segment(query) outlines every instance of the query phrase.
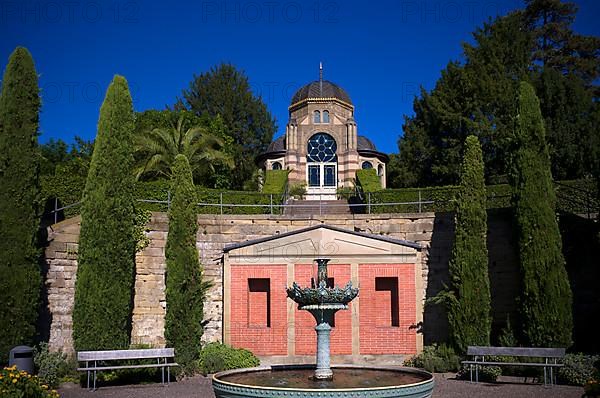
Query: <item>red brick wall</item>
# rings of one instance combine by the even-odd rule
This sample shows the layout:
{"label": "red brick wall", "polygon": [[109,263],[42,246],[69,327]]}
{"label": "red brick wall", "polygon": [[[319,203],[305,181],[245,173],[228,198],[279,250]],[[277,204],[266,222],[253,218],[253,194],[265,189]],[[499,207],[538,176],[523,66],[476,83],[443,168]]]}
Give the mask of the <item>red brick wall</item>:
{"label": "red brick wall", "polygon": [[[414,264],[359,264],[360,308],[360,354],[416,354],[416,301]],[[377,277],[392,278],[398,278],[398,327],[391,327],[391,318],[390,301],[392,296],[388,290],[377,291],[375,283]]]}
{"label": "red brick wall", "polygon": [[[316,333],[314,329],[316,322],[313,316],[306,311],[298,310],[296,306],[295,315],[295,355],[311,355],[316,353]],[[349,309],[338,311],[335,316],[335,326],[332,330],[330,347],[332,355],[352,354],[351,303]],[[350,265],[336,264],[332,264],[328,266],[328,278],[334,278],[335,286],[344,286],[351,278]],[[294,279],[301,287],[305,287],[310,286],[310,279],[314,276],[316,284],[316,266],[308,264],[296,264]]]}
{"label": "red brick wall", "polygon": [[[231,265],[230,341],[232,346],[246,348],[258,355],[287,355],[287,313],[285,288],[287,280],[287,268],[285,264],[277,265]],[[266,327],[267,299],[267,294],[261,290],[250,292],[248,280],[253,278],[259,279],[266,278],[270,279],[270,327]]]}

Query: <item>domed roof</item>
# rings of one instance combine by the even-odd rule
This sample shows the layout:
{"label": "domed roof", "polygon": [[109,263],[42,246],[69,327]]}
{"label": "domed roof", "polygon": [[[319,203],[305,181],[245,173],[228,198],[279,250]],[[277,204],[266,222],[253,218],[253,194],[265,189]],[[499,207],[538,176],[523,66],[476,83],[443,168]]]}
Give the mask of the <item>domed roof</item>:
{"label": "domed roof", "polygon": [[362,151],[360,150],[364,150],[377,151],[376,147],[371,140],[364,136],[358,134],[357,139],[357,150]]}
{"label": "domed roof", "polygon": [[265,153],[269,153],[273,152],[284,151],[285,149],[285,135],[279,137],[270,143]]}
{"label": "domed roof", "polygon": [[309,98],[335,98],[352,105],[351,99],[350,98],[346,91],[337,85],[329,81],[325,80],[321,81],[317,80],[310,83],[298,89],[292,98],[291,103],[292,105]]}

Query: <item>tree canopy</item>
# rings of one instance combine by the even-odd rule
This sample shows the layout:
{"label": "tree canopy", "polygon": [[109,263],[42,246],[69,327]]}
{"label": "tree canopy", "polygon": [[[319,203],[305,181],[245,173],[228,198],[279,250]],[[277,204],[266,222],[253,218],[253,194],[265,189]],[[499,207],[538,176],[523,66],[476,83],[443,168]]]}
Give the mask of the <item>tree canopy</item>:
{"label": "tree canopy", "polygon": [[[464,62],[449,62],[433,89],[429,92],[423,89],[413,103],[414,115],[405,118],[404,133],[399,140],[399,162],[392,163],[389,172],[392,177],[390,186],[421,186],[454,184],[458,182],[460,157],[466,136],[475,133],[481,140],[487,182],[505,182],[507,157],[512,131],[512,119],[515,113],[515,101],[520,81],[530,81],[541,95],[542,113],[546,125],[553,175],[557,178],[565,179],[586,177],[592,173],[593,156],[591,143],[600,132],[594,126],[598,124],[599,105],[595,99],[595,89],[592,85],[594,76],[600,65],[598,38],[576,35],[570,27],[575,17],[576,7],[571,3],[563,3],[557,0],[532,0],[527,2],[527,7],[486,23],[473,33],[474,44],[464,44]],[[581,48],[583,41],[587,47]]]}
{"label": "tree canopy", "polygon": [[235,169],[229,173],[227,177],[231,184],[229,188],[242,189],[245,181],[249,179],[256,168],[254,161],[255,157],[266,149],[270,143],[276,130],[276,124],[275,120],[260,97],[255,96],[252,92],[247,76],[230,64],[221,64],[204,73],[194,77],[188,89],[183,90],[182,96],[174,107],[178,110],[186,109],[193,112],[198,116],[207,115],[211,117],[221,116],[227,130],[227,134],[233,138],[232,149],[235,165]]}
{"label": "tree canopy", "polygon": [[[145,177],[154,178],[159,177],[168,178],[172,177],[172,169],[177,155],[182,154],[187,158],[196,181],[200,183],[206,183],[211,181],[218,165],[229,169],[233,167],[233,157],[223,149],[227,136],[220,137],[224,130],[222,119],[218,116],[204,125],[202,121],[191,113],[186,111],[177,112],[176,119],[167,117],[167,123],[157,123],[145,130],[137,133],[134,140],[136,163],[134,167],[136,178]],[[214,135],[211,130],[216,131]]]}

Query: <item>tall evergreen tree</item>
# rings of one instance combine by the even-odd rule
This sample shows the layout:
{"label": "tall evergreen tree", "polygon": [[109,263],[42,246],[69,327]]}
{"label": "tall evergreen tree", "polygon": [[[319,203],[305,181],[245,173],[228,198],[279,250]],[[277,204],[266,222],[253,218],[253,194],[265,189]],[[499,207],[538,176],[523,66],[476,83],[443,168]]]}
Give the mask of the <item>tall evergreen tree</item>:
{"label": "tall evergreen tree", "polygon": [[407,170],[403,171],[405,186],[419,186],[454,184],[458,182],[463,147],[466,137],[471,134],[477,134],[482,143],[486,177],[492,180],[505,174],[505,150],[507,141],[511,133],[515,97],[519,81],[527,77],[528,71],[531,37],[523,28],[521,13],[517,12],[488,23],[474,32],[475,45],[464,44],[465,63],[450,62],[443,71],[442,75],[431,92],[422,91],[420,97],[414,100],[414,116],[405,120],[403,137],[398,140],[401,162]]}
{"label": "tall evergreen tree", "polygon": [[174,194],[173,200],[169,213],[169,230],[165,252],[167,268],[166,273],[166,298],[165,337],[168,345],[175,348],[177,361],[184,367],[184,371],[193,370],[194,363],[198,358],[203,330],[201,324],[203,317],[203,305],[205,286],[202,280],[202,273],[196,246],[197,223],[196,196],[191,169],[187,157],[180,153],[175,159],[171,181],[171,189]]}
{"label": "tall evergreen tree", "polygon": [[180,110],[185,109],[191,110],[199,116],[206,114],[214,118],[218,115],[222,117],[229,134],[234,139],[233,150],[235,161],[235,170],[230,173],[232,188],[241,189],[246,181],[250,178],[255,169],[254,158],[266,149],[270,143],[276,130],[275,120],[260,97],[254,96],[252,92],[247,78],[243,72],[238,70],[232,64],[221,64],[208,72],[195,76],[188,89],[183,91],[183,98],[179,100],[175,107]]}
{"label": "tall evergreen tree", "polygon": [[579,35],[572,31],[572,27],[578,8],[574,2],[557,0],[526,0],[525,19],[535,38],[535,45],[533,49],[533,58],[542,69],[551,68],[563,74],[573,74],[582,79],[588,85],[593,84],[594,80],[600,76],[600,37]]}
{"label": "tall evergreen tree", "polygon": [[481,147],[477,136],[467,136],[460,176],[460,185],[457,195],[457,203],[455,221],[455,241],[449,266],[450,278],[448,316],[451,340],[458,351],[465,353],[468,345],[489,345],[491,326],[491,306],[490,285],[488,273],[488,253],[486,244],[487,224],[486,201],[486,191],[484,179],[484,168]]}
{"label": "tall evergreen tree", "polygon": [[35,327],[38,314],[41,283],[41,276],[38,262],[40,253],[37,246],[37,234],[39,226],[39,151],[37,139],[40,103],[38,79],[33,60],[27,49],[18,46],[11,55],[3,77],[0,98],[0,299],[2,306],[0,313],[0,363],[5,362],[10,348],[19,344],[31,343],[35,335]]}
{"label": "tall evergreen tree", "polygon": [[414,100],[414,115],[405,119],[404,134],[399,141],[400,168],[396,171],[404,185],[418,186],[453,184],[458,181],[460,156],[465,137],[469,134],[477,134],[482,144],[486,178],[489,182],[503,181],[512,131],[512,118],[515,113],[515,101],[520,81],[532,81],[538,90],[542,104],[542,114],[545,120],[553,172],[556,178],[583,178],[592,174],[591,143],[593,136],[599,134],[592,117],[600,105],[596,100],[598,90],[593,84],[600,73],[600,38],[577,35],[571,28],[577,8],[571,3],[554,0],[528,0],[526,9],[516,11],[485,24],[474,32],[474,44],[464,44],[464,62],[450,62],[432,91],[424,91]]}
{"label": "tall evergreen tree", "polygon": [[514,191],[513,195],[518,231],[519,259],[522,278],[522,293],[520,301],[520,313],[525,342],[533,346],[566,347],[571,345],[573,323],[572,316],[572,294],[562,252],[562,243],[555,212],[556,197],[553,188],[548,151],[539,101],[532,86],[528,83],[521,82],[518,100],[518,111],[514,137],[514,155],[511,178]]}
{"label": "tall evergreen tree", "polygon": [[110,84],[100,111],[98,130],[82,203],[77,277],[73,315],[74,341],[76,350],[120,349],[129,347],[133,288],[135,270],[134,203],[133,194],[134,177],[131,172],[133,161],[132,135],[134,124],[132,101],[127,83],[124,77],[116,75]]}

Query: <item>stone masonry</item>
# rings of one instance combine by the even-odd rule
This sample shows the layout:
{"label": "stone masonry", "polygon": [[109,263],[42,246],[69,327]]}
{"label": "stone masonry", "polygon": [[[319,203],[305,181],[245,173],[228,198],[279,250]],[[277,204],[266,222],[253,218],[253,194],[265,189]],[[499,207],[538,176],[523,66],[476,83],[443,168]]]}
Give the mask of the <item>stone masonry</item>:
{"label": "stone masonry", "polygon": [[[414,214],[331,215],[300,217],[261,215],[198,215],[197,247],[204,270],[204,278],[213,283],[205,302],[204,341],[220,341],[222,337],[223,270],[221,261],[222,251],[225,245],[279,234],[323,223],[354,231],[384,235],[394,238],[418,242],[424,245],[420,270],[425,283],[422,295],[423,299],[434,296],[447,282],[449,257],[452,249],[454,228],[453,215],[448,213],[420,213]],[[164,346],[165,282],[165,262],[164,253],[168,230],[168,219],[166,213],[153,213],[147,233],[151,243],[136,256],[136,273],[132,336],[132,344],[143,344],[160,347]],[[73,352],[72,328],[72,314],[77,263],[77,245],[79,233],[80,217],[75,217],[49,227],[49,243],[46,251],[48,300],[51,317],[50,334],[50,349]],[[514,281],[518,280],[513,244],[508,237],[510,229],[510,218],[503,214],[490,213],[488,239],[493,244],[490,248],[490,265],[492,293],[498,303],[494,309],[494,322],[502,322],[514,309],[514,290],[518,288]],[[424,334],[425,344],[444,340],[447,333],[446,319],[442,308],[426,305],[423,324],[420,331]]]}

